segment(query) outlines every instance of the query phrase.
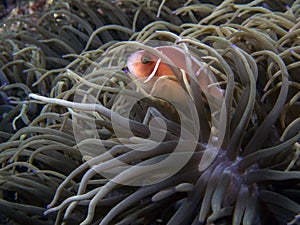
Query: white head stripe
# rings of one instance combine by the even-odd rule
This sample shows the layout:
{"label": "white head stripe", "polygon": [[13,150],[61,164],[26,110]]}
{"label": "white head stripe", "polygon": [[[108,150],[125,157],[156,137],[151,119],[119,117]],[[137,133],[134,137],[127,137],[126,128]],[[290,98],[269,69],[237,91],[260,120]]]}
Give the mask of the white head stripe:
{"label": "white head stripe", "polygon": [[145,83],[149,82],[155,75],[158,69],[158,67],[161,61],[161,58],[159,58],[158,61],[157,61],[155,66],[153,70],[146,80],[143,82]]}

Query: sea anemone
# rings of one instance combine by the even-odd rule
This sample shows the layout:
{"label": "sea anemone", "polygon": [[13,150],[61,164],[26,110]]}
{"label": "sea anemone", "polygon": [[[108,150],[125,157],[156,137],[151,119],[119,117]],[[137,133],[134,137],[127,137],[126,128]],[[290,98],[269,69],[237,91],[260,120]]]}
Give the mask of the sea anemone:
{"label": "sea anemone", "polygon": [[[2,21],[0,40],[1,46],[0,96],[2,117],[0,123],[0,164],[0,213],[4,224],[209,224],[300,224],[300,165],[299,74],[300,68],[299,25],[300,1],[286,1],[282,4],[275,4],[271,1],[171,1],[69,1],[47,1],[42,12],[11,16]],[[187,101],[178,103],[174,99],[154,97],[129,71],[126,64],[129,55],[138,50],[146,50],[171,64],[172,59],[165,56],[154,48],[162,45],[173,46],[184,51],[188,66],[192,56],[198,58],[205,69],[214,76],[214,84],[224,91],[224,96],[219,99],[212,98],[204,93],[194,80],[191,68],[187,68],[188,79],[180,79],[182,71],[174,69],[180,90],[184,91]],[[157,89],[162,79],[158,78],[152,87]]]}

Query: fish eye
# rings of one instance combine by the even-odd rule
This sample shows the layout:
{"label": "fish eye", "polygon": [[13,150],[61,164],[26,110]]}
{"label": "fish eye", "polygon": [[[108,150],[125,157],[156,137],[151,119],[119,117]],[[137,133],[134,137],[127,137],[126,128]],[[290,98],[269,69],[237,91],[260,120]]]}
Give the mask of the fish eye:
{"label": "fish eye", "polygon": [[153,61],[151,57],[147,54],[146,54],[142,56],[141,61],[143,64],[148,64]]}

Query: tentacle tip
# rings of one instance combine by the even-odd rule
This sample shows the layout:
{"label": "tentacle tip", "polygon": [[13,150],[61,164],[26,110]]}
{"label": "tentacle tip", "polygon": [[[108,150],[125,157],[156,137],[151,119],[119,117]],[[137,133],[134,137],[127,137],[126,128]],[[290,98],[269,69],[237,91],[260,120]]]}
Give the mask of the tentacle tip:
{"label": "tentacle tip", "polygon": [[51,208],[52,208],[52,204],[50,204],[46,206],[46,211],[44,213],[45,215],[48,214],[48,210]]}
{"label": "tentacle tip", "polygon": [[66,114],[64,113],[62,114],[57,115],[61,118],[64,117],[65,117]]}
{"label": "tentacle tip", "polygon": [[6,102],[10,104],[11,102],[10,98],[8,96],[6,99]]}
{"label": "tentacle tip", "polygon": [[127,68],[123,70],[125,74],[126,72],[126,74],[129,73],[129,70]]}
{"label": "tentacle tip", "polygon": [[282,137],[278,140],[281,142],[285,141],[284,140],[284,137]]}
{"label": "tentacle tip", "polygon": [[237,45],[236,44],[232,44],[231,47],[233,48],[237,48]]}

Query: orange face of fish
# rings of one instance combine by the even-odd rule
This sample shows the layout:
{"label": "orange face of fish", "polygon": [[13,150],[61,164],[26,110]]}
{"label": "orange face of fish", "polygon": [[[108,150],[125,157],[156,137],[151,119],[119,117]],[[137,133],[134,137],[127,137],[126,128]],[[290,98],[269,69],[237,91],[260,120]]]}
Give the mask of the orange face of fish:
{"label": "orange face of fish", "polygon": [[[154,78],[157,78],[165,75],[168,76],[175,76],[171,66],[162,61],[156,56],[144,50],[143,50],[132,53],[128,59],[127,64],[129,70],[132,75],[137,78],[141,78],[145,83]],[[191,56],[191,67],[189,71],[193,71],[197,78],[200,88],[206,93],[208,93],[218,98],[223,97],[223,91],[220,89],[214,86],[209,87],[209,85],[213,83],[210,78],[211,72],[206,69],[203,69],[203,63],[197,60],[195,57]],[[173,66],[185,71],[187,75],[186,57],[184,52],[179,48],[171,46],[163,46],[155,48],[167,57],[173,62]]]}
{"label": "orange face of fish", "polygon": [[127,63],[129,71],[137,78],[144,78],[146,79],[152,74],[153,77],[157,77],[165,75],[175,76],[169,65],[166,64],[160,61],[159,61],[158,57],[148,52],[144,51],[138,51],[134,53],[128,58],[128,59]]}

